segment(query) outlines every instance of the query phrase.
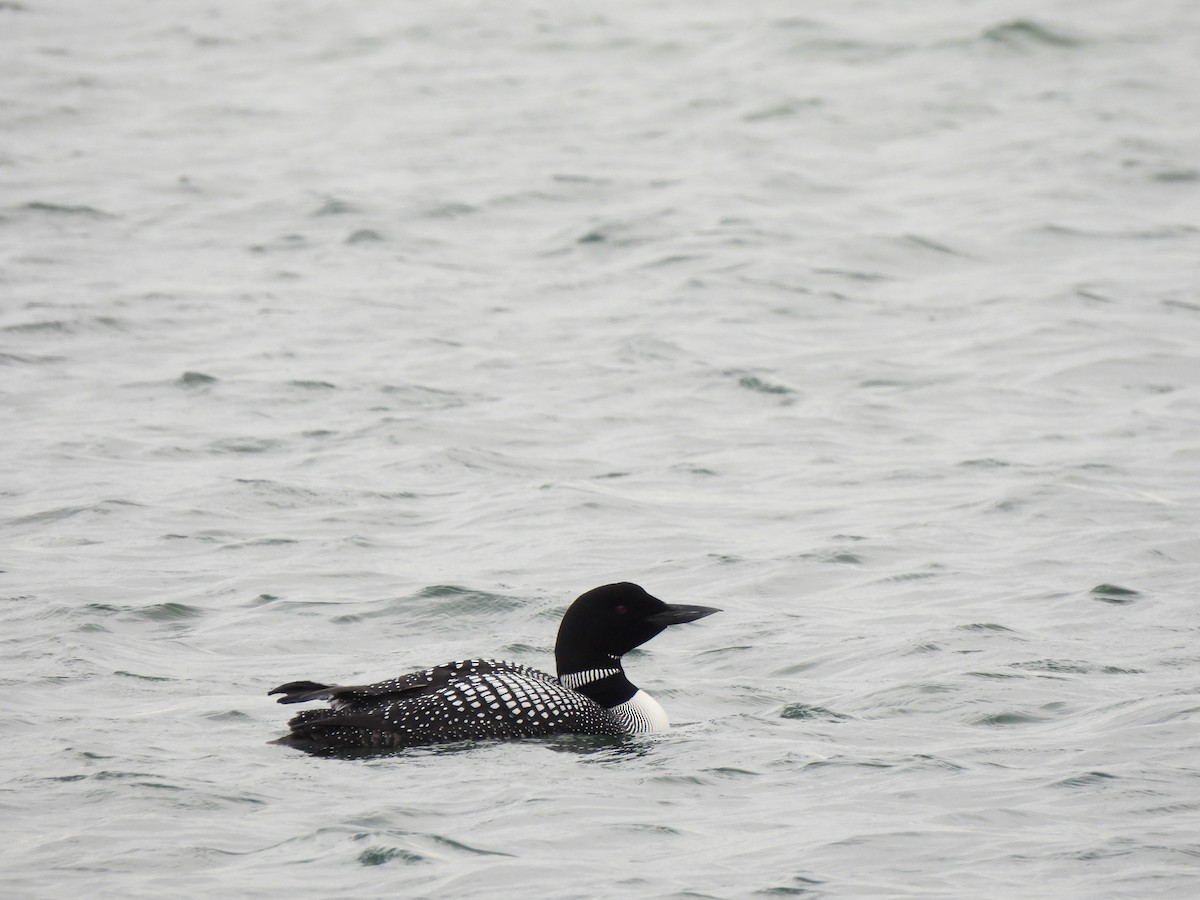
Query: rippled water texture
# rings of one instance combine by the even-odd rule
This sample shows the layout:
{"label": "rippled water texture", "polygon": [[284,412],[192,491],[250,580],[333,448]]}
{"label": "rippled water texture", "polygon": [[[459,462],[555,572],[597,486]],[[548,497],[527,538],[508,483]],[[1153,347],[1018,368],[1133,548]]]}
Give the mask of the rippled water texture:
{"label": "rippled water texture", "polygon": [[[811,4],[658,0],[605,3],[0,2],[0,671],[7,707],[0,817],[0,892],[6,897],[984,897],[1193,898],[1200,873],[1200,537],[1200,5],[1126,0]],[[662,636],[627,660],[631,676],[665,705],[678,727],[653,740],[525,742],[361,760],[317,759],[271,744],[289,713],[264,695],[283,680],[369,680],[463,656],[501,656],[549,668],[558,615],[578,592],[612,580],[634,580],[669,602],[717,605],[726,612]]]}

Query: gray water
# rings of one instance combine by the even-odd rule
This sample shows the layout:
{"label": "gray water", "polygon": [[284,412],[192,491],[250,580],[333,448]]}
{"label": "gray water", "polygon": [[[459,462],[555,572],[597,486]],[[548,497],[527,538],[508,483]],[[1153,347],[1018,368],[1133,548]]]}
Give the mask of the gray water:
{"label": "gray water", "polygon": [[[0,2],[0,674],[5,702],[0,829],[0,893],[5,897],[1195,897],[1200,891],[1200,9],[1192,0],[844,2],[341,2]],[[362,760],[318,759],[270,744],[289,714],[264,692],[296,677],[356,682],[475,654],[551,667],[557,617],[577,593],[610,580],[635,580],[666,601],[722,606],[724,614],[666,633],[626,660],[631,677],[669,710],[673,731],[624,743],[526,742]]]}

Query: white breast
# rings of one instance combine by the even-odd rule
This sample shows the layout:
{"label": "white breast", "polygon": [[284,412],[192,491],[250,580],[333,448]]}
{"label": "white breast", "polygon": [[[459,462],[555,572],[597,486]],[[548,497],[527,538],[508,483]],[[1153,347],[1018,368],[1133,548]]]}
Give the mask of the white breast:
{"label": "white breast", "polygon": [[628,701],[612,708],[611,712],[626,726],[631,734],[653,733],[668,730],[670,726],[668,716],[660,704],[650,695],[639,689]]}

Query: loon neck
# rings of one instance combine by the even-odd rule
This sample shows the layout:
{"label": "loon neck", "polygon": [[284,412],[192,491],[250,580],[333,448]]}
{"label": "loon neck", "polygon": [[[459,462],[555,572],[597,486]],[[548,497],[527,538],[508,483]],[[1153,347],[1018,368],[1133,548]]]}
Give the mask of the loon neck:
{"label": "loon neck", "polygon": [[572,671],[559,673],[559,682],[564,686],[587,696],[603,707],[612,708],[628,701],[638,692],[638,688],[629,681],[621,665],[620,658],[609,657],[598,665]]}

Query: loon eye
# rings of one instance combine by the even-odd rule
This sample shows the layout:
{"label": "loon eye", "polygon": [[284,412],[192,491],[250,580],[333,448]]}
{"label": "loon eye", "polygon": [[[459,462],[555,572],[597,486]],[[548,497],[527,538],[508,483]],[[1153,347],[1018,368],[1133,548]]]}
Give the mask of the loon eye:
{"label": "loon eye", "polygon": [[615,611],[618,616],[623,616],[627,614],[628,610],[625,605],[619,605],[615,607]]}

